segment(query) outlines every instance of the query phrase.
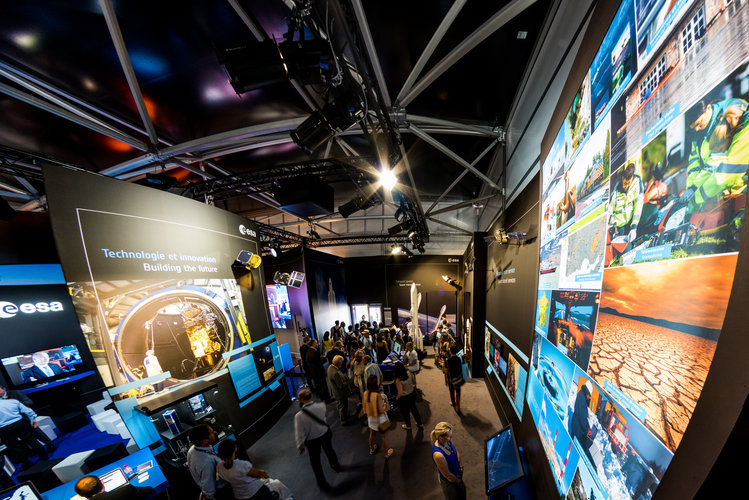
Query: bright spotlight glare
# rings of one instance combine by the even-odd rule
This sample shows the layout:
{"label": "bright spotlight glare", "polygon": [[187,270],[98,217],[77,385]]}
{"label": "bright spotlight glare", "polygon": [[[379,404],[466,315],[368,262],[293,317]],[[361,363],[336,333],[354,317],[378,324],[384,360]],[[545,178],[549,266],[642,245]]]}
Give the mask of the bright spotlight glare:
{"label": "bright spotlight glare", "polygon": [[397,178],[392,171],[383,167],[383,169],[380,174],[380,182],[383,187],[389,191],[393,189],[393,188],[397,182]]}
{"label": "bright spotlight glare", "polygon": [[393,246],[391,250],[391,254],[396,255],[394,254],[399,254],[401,251],[401,247],[399,246]]}

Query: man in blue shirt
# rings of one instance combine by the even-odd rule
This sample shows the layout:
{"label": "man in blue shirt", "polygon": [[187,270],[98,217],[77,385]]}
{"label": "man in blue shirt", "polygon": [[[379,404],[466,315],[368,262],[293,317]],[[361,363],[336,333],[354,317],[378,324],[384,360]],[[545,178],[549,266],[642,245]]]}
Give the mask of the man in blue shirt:
{"label": "man in blue shirt", "polygon": [[[36,438],[34,431],[38,426],[36,413],[32,410],[15,399],[0,399],[0,438],[8,449],[10,458],[17,462],[23,462],[24,469],[32,464],[29,459],[30,455],[26,446],[30,446],[34,453],[44,460],[49,458],[46,451]],[[28,419],[28,421],[23,418],[24,414]]]}
{"label": "man in blue shirt", "polygon": [[[0,384],[0,399],[13,399],[18,400],[21,404],[33,409],[33,402],[24,392],[17,390],[9,390],[4,386]],[[36,438],[44,444],[49,452],[55,451],[56,447],[53,442],[44,432],[39,426],[33,429]]]}

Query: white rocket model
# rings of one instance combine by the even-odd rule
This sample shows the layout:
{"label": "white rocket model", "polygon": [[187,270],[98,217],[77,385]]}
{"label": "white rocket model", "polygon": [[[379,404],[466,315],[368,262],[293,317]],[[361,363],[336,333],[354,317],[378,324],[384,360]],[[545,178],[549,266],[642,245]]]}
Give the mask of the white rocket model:
{"label": "white rocket model", "polygon": [[328,301],[329,315],[330,316],[328,321],[324,328],[329,328],[328,324],[329,325],[333,323],[337,319],[337,308],[336,297],[332,282],[332,278],[328,278],[328,284],[329,288],[327,296]]}
{"label": "white rocket model", "polygon": [[419,328],[418,311],[421,300],[421,294],[417,292],[416,284],[412,282],[410,291],[411,305],[410,313],[411,315],[411,329],[410,334],[413,340],[415,349],[419,350],[423,350],[423,337]]}

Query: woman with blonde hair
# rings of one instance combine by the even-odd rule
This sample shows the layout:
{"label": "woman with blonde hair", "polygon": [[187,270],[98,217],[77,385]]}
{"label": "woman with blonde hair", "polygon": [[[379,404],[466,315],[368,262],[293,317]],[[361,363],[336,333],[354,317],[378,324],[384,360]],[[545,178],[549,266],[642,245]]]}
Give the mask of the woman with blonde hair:
{"label": "woman with blonde hair", "polygon": [[432,457],[437,467],[440,481],[440,485],[446,500],[466,500],[466,487],[462,479],[463,469],[458,451],[453,445],[451,441],[452,437],[452,426],[447,422],[439,422],[431,432],[430,437],[433,442],[432,451]]}

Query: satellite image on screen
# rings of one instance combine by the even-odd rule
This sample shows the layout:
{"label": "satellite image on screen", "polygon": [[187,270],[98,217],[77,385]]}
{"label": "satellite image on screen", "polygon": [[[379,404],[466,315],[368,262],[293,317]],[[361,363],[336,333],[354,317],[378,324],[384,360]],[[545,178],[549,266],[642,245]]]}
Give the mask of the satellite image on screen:
{"label": "satellite image on screen", "polygon": [[509,426],[504,429],[486,441],[487,479],[487,492],[488,492],[505,485],[514,480],[520,478],[523,474],[523,469],[521,464],[512,431]]}

